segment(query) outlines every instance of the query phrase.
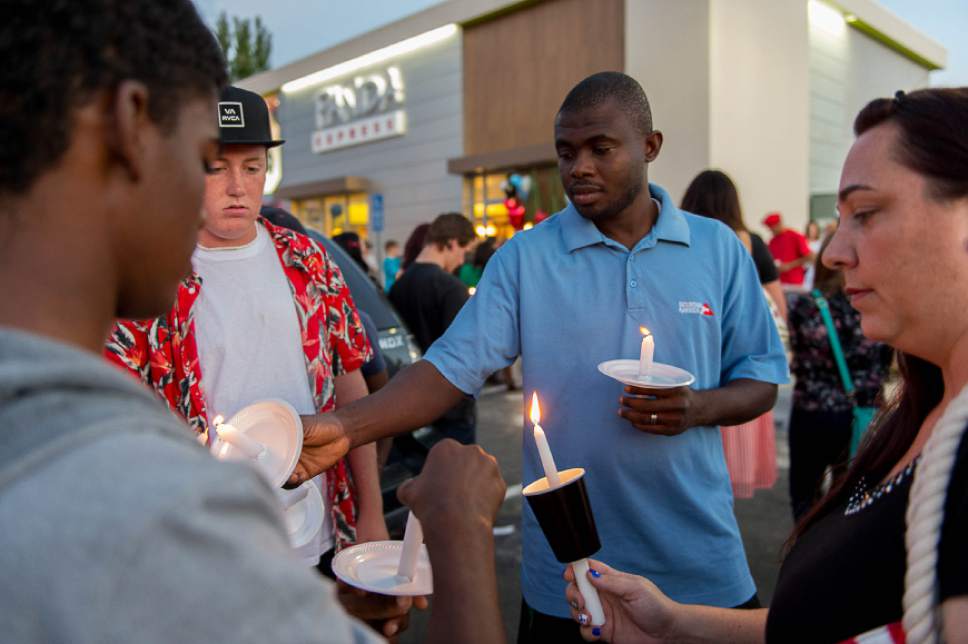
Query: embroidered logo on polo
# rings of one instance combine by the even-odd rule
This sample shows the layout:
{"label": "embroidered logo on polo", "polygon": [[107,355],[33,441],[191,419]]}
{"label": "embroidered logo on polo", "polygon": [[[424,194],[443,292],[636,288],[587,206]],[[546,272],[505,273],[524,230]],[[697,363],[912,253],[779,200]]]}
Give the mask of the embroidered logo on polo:
{"label": "embroidered logo on polo", "polygon": [[241,128],[245,127],[244,114],[241,102],[218,102],[219,127],[237,127]]}
{"label": "embroidered logo on polo", "polygon": [[714,312],[708,303],[693,301],[679,301],[678,306],[678,310],[680,314],[688,315],[689,314],[700,315],[710,317],[715,316]]}

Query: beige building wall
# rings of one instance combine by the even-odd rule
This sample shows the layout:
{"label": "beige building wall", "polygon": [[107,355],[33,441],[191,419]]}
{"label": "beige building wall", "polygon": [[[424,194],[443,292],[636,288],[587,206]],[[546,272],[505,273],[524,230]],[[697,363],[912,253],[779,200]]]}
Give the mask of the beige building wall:
{"label": "beige building wall", "polygon": [[652,107],[654,127],[664,133],[664,145],[656,162],[650,166],[650,180],[663,186],[678,204],[691,178],[709,164],[710,95],[709,56],[709,0],[625,0],[625,72],[638,80],[646,91]]}
{"label": "beige building wall", "polygon": [[849,26],[837,12],[820,3],[810,2],[809,7],[810,77],[810,190],[815,202],[815,216],[834,216],[834,194],[837,190],[842,166],[854,137],[852,127],[856,115],[873,97],[892,96],[897,89],[908,90],[928,86],[930,71]]}
{"label": "beige building wall", "polygon": [[[641,82],[651,100],[655,126],[665,134],[664,149],[650,169],[650,179],[664,186],[678,203],[690,180],[704,168],[717,167],[729,173],[738,184],[747,225],[762,232],[759,222],[767,211],[781,210],[792,227],[804,227],[812,199],[826,213],[833,208],[817,196],[835,192],[841,165],[852,138],[850,127],[854,114],[871,98],[928,84],[928,70],[904,56],[912,56],[926,66],[944,67],[947,55],[943,47],[918,32],[872,0],[608,0],[609,16],[624,14],[624,24],[614,30],[595,28],[614,35],[602,49],[622,51],[609,59]],[[248,78],[240,84],[259,92],[274,91],[298,78],[449,23],[465,24],[470,32],[480,20],[522,20],[571,7],[595,4],[591,0],[538,4],[505,0],[448,0],[426,10],[286,66]],[[327,178],[324,173],[288,164],[283,181],[293,181],[292,173],[305,169],[305,180]],[[568,23],[581,28],[603,21],[604,14],[583,23],[580,13]],[[440,104],[463,100],[460,88],[454,96],[441,96]],[[590,43],[563,41],[571,53]],[[818,6],[826,9],[826,19],[810,19]],[[352,171],[365,177],[371,168],[360,166]],[[448,160],[468,151],[457,149],[445,155]],[[535,77],[534,83],[546,82],[545,76],[559,78],[549,73]],[[590,66],[613,66],[597,57]],[[560,95],[565,84],[543,94]],[[844,14],[852,19],[856,27],[847,27]],[[439,198],[455,199],[450,189]],[[555,59],[568,67],[569,61],[559,55]],[[459,123],[458,131],[466,133],[467,123]],[[547,105],[534,112],[547,114]],[[459,132],[459,145],[467,143]],[[382,154],[374,162],[386,162]]]}
{"label": "beige building wall", "polygon": [[737,185],[746,224],[751,228],[765,233],[760,222],[768,211],[781,211],[790,227],[803,228],[808,216],[810,158],[809,135],[809,52],[806,2],[802,0],[710,0],[710,118],[709,153],[710,165],[729,174]]}
{"label": "beige building wall", "polygon": [[664,132],[665,142],[659,158],[650,169],[650,179],[664,186],[678,203],[692,178],[705,168],[716,167],[728,173],[738,185],[747,224],[757,229],[764,213],[780,209],[794,227],[806,222],[809,198],[809,107],[808,36],[806,2],[798,0],[626,0],[626,71],[642,83],[651,101],[655,126]]}

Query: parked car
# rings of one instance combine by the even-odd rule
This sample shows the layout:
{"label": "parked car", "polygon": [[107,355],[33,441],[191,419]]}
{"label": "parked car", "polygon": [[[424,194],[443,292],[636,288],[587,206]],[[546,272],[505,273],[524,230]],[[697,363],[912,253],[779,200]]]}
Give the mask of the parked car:
{"label": "parked car", "polygon": [[328,252],[339,267],[342,273],[357,307],[368,314],[378,329],[378,345],[386,360],[390,377],[402,368],[420,359],[421,353],[414,339],[382,290],[345,251],[332,240],[312,229],[307,229],[307,233]]}
{"label": "parked car", "polygon": [[[378,330],[377,343],[387,363],[390,378],[401,369],[421,359],[421,352],[412,335],[382,290],[358,264],[337,244],[314,229],[307,229],[307,234],[327,251],[339,267],[342,273],[357,307],[370,316]],[[400,436],[394,439],[395,448],[391,451],[389,459],[381,472],[381,489],[383,496],[385,518],[392,535],[403,533],[407,511],[396,498],[397,487],[404,481],[418,474],[422,468],[426,452],[432,446],[431,433],[427,428],[421,428],[408,435]]]}

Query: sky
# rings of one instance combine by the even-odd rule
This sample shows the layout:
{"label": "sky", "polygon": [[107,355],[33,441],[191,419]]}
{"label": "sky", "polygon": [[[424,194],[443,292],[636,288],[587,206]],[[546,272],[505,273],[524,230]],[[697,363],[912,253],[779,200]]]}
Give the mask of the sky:
{"label": "sky", "polygon": [[[250,17],[260,15],[273,36],[272,67],[278,67],[439,3],[439,0],[195,0],[203,17],[213,26],[220,11],[233,16]],[[964,0],[876,0],[882,5],[948,49],[949,59],[947,69],[932,73],[931,84],[936,85],[968,85],[968,2]]]}
{"label": "sky", "polygon": [[946,69],[932,73],[931,81],[932,85],[950,86],[968,86],[968,41],[965,36],[968,32],[968,4],[963,0],[878,0],[879,3],[946,48],[948,52],[948,65]]}

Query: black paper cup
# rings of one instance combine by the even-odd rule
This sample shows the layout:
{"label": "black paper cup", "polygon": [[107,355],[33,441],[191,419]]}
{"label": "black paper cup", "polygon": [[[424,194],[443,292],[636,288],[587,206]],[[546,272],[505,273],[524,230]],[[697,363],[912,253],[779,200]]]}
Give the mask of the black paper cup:
{"label": "black paper cup", "polygon": [[584,468],[574,468],[558,472],[562,485],[550,490],[547,478],[543,477],[524,488],[523,493],[536,517],[543,532],[559,562],[570,563],[591,556],[601,548],[593,515],[583,477],[585,472]]}

